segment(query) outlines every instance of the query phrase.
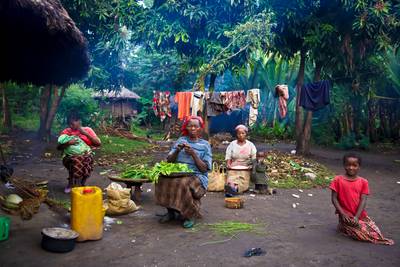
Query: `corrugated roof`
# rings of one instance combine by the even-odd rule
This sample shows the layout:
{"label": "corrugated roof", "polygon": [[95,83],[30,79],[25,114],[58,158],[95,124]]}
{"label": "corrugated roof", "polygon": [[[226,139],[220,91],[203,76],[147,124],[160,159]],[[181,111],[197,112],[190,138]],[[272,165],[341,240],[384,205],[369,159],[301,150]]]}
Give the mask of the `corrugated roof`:
{"label": "corrugated roof", "polygon": [[111,91],[95,92],[93,95],[93,97],[98,98],[103,98],[122,99],[138,99],[141,97],[134,92],[130,90],[125,87],[120,87],[122,88],[118,91]]}

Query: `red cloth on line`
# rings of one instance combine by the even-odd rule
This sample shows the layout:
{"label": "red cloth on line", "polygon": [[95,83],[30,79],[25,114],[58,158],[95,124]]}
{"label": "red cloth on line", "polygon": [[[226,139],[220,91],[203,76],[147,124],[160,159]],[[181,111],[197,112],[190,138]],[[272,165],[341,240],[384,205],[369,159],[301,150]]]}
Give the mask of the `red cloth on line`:
{"label": "red cloth on line", "polygon": [[[337,193],[339,203],[342,208],[349,216],[353,217],[356,215],[358,207],[361,201],[361,195],[364,194],[369,195],[369,190],[368,181],[361,177],[354,179],[349,179],[344,176],[340,175],[334,178],[330,185],[330,189]],[[364,209],[361,214],[359,219],[361,220],[367,217],[367,213]]]}
{"label": "red cloth on line", "polygon": [[175,101],[178,105],[178,119],[182,120],[183,119],[186,117],[191,115],[190,110],[191,103],[193,92],[177,92],[175,96]]}
{"label": "red cloth on line", "polygon": [[279,113],[281,118],[285,118],[287,114],[287,102],[289,98],[289,94],[288,87],[287,85],[277,85],[275,91],[276,89],[276,94],[279,98],[278,99],[278,105]]}
{"label": "red cloth on line", "polygon": [[[70,136],[77,136],[84,141],[87,145],[92,146],[93,146],[93,144],[89,138],[85,135],[81,134],[79,130],[74,130],[70,128],[67,128],[63,130],[60,135],[65,134],[69,135]],[[89,127],[82,127],[82,129],[86,131],[89,135],[95,138],[97,137],[97,136],[93,130]]]}

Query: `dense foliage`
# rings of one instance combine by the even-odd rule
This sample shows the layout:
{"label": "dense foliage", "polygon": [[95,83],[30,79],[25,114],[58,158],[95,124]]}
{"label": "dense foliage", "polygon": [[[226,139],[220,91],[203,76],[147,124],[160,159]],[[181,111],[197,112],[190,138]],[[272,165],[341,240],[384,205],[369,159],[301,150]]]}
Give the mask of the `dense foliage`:
{"label": "dense foliage", "polygon": [[[75,85],[67,89],[65,98],[61,103],[57,118],[63,118],[67,110],[75,107],[81,101],[85,102],[84,114],[98,112],[90,100],[90,91],[78,93],[84,87],[105,90],[118,90],[122,85],[133,90],[143,97],[142,104],[144,108],[137,118],[137,122],[148,122],[150,117],[149,105],[153,90],[169,90],[173,92],[193,88],[223,90],[260,88],[262,92],[261,115],[255,130],[264,136],[284,138],[293,137],[308,138],[298,127],[303,127],[304,114],[296,106],[296,87],[315,80],[328,79],[333,82],[330,107],[306,117],[312,125],[312,138],[315,142],[326,145],[337,143],[341,148],[359,147],[366,148],[370,142],[399,140],[400,134],[400,78],[400,57],[398,51],[400,40],[400,1],[366,0],[264,0],[251,1],[247,0],[144,0],[61,0],[64,6],[88,40],[92,64],[89,75],[79,86]],[[12,113],[22,115],[38,112],[39,88],[17,86],[10,83],[6,87]],[[279,83],[289,84],[289,117],[282,121],[277,114],[277,100],[274,94],[274,86]]]}

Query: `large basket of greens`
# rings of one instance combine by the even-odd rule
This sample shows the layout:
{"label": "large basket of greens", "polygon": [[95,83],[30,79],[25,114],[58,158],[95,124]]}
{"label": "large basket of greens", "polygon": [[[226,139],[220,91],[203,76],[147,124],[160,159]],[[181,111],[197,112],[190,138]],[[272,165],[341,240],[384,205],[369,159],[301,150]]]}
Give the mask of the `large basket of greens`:
{"label": "large basket of greens", "polygon": [[187,164],[179,163],[170,163],[162,161],[162,162],[158,163],[153,167],[151,176],[154,181],[158,181],[159,176],[160,177],[167,178],[178,178],[182,177],[193,176],[195,175],[192,169],[189,168]]}
{"label": "large basket of greens", "polygon": [[190,169],[187,164],[177,163],[170,163],[162,161],[162,162],[156,164],[151,168],[145,165],[136,165],[128,167],[119,177],[111,176],[113,177],[108,176],[110,180],[122,182],[144,182],[151,181],[157,183],[159,177],[170,178],[177,178],[181,177],[194,176],[193,170]]}

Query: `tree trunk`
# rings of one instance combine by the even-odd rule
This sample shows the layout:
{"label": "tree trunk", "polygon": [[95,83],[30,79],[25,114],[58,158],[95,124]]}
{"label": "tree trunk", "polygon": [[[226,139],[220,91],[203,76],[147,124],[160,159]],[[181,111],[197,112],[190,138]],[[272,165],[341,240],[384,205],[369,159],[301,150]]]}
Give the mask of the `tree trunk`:
{"label": "tree trunk", "polygon": [[215,73],[211,73],[210,76],[209,91],[212,92],[215,90],[215,83],[217,76]]}
{"label": "tree trunk", "polygon": [[3,126],[7,131],[11,130],[12,126],[11,113],[9,108],[8,99],[6,92],[5,85],[4,83],[0,83],[0,88],[2,95],[2,99],[3,117]]}
{"label": "tree trunk", "polygon": [[304,150],[303,149],[302,136],[303,126],[302,109],[300,106],[300,98],[301,88],[303,85],[304,81],[305,63],[306,56],[306,52],[303,48],[301,51],[300,65],[296,84],[296,112],[295,116],[296,138],[296,149],[297,153]]}
{"label": "tree trunk", "polygon": [[[307,155],[311,154],[310,153],[311,129],[312,131],[312,120],[313,112],[311,111],[307,111],[305,125],[304,124],[303,137],[303,150],[302,154]],[[314,82],[316,82],[320,81],[320,78],[322,66],[321,64],[317,62],[315,68],[314,78]]]}
{"label": "tree trunk", "polygon": [[53,96],[51,100],[51,105],[47,115],[46,124],[45,130],[46,136],[45,136],[47,140],[50,140],[51,131],[51,127],[53,123],[58,107],[62,99],[65,94],[66,86],[62,86],[61,91],[59,95],[59,89],[56,85],[53,88]]}
{"label": "tree trunk", "polygon": [[[205,129],[204,134],[205,134],[204,138],[205,138],[208,140],[210,136],[209,122],[209,118],[207,115],[207,111],[206,104],[205,103],[203,112],[204,122],[204,127]],[[217,76],[215,73],[211,73],[210,76],[209,88],[209,92],[214,92],[215,88],[215,83]],[[204,89],[203,87],[203,91],[204,93]],[[204,84],[204,79],[203,82]]]}
{"label": "tree trunk", "polygon": [[49,108],[49,102],[51,94],[51,86],[49,85],[44,86],[41,91],[40,102],[40,124],[38,132],[38,138],[40,139],[44,139],[46,135],[46,124]]}
{"label": "tree trunk", "polygon": [[54,86],[46,85],[42,90],[40,100],[40,125],[38,133],[38,138],[47,142],[50,140],[51,132],[51,127],[55,117],[57,110],[62,98],[65,94],[66,86],[62,87],[60,94],[58,86]]}

